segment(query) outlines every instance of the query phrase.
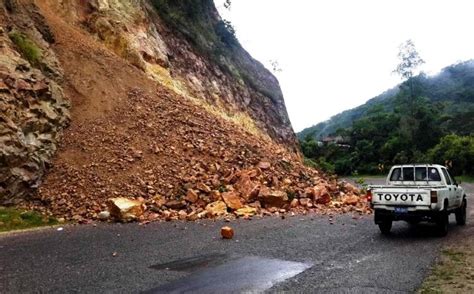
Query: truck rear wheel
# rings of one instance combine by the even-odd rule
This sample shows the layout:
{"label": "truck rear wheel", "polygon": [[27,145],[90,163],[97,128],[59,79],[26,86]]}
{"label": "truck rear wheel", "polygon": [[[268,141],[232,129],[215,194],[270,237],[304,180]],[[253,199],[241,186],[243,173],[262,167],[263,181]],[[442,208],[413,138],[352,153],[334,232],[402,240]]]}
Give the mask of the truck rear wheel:
{"label": "truck rear wheel", "polygon": [[456,221],[457,225],[465,225],[466,221],[466,215],[467,203],[466,199],[463,199],[462,206],[455,210]]}
{"label": "truck rear wheel", "polygon": [[382,234],[386,235],[390,234],[390,233],[392,226],[392,220],[384,220],[378,224],[380,230]]}
{"label": "truck rear wheel", "polygon": [[446,211],[441,211],[438,217],[437,218],[436,223],[438,231],[438,234],[441,236],[446,236],[448,232],[449,220],[449,213]]}

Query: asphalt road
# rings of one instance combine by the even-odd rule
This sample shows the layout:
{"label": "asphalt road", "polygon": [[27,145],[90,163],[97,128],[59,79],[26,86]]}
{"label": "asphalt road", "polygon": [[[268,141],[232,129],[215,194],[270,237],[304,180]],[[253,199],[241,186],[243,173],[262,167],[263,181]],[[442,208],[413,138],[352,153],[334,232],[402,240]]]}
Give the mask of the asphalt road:
{"label": "asphalt road", "polygon": [[[452,214],[449,236],[442,238],[437,237],[433,225],[421,224],[415,227],[401,222],[395,223],[392,235],[387,237],[381,235],[370,216],[354,219],[352,215],[335,216],[331,225],[327,216],[307,215],[284,218],[270,217],[248,221],[240,220],[229,223],[218,221],[156,223],[143,226],[136,224],[110,224],[67,226],[60,231],[55,228],[23,233],[0,235],[0,293],[28,293],[32,292],[63,293],[100,293],[179,292],[226,293],[234,291],[332,293],[397,293],[413,292],[419,286],[437,257],[442,245],[471,230],[474,222],[468,219],[467,227],[457,227]],[[219,234],[220,228],[223,224],[232,226],[236,233],[233,240],[221,240]],[[473,195],[474,185],[465,184],[469,194]]]}

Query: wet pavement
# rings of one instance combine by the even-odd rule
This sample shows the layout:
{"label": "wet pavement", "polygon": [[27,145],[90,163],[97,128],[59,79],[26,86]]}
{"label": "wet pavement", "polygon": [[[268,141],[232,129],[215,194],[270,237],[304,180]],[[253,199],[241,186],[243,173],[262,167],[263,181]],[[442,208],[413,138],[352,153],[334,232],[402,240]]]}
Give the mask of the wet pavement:
{"label": "wet pavement", "polygon": [[[282,260],[263,258],[255,256],[235,257],[225,256],[218,254],[215,261],[221,263],[219,266],[208,266],[213,261],[207,255],[203,260],[206,262],[200,262],[201,267],[196,267],[196,258],[191,258],[191,266],[195,271],[190,275],[172,282],[163,286],[144,292],[147,293],[211,293],[254,292],[262,292],[270,288],[274,285],[298,274],[310,267],[312,264],[307,264]],[[166,268],[169,270],[183,269],[183,262],[178,260],[178,267]]]}

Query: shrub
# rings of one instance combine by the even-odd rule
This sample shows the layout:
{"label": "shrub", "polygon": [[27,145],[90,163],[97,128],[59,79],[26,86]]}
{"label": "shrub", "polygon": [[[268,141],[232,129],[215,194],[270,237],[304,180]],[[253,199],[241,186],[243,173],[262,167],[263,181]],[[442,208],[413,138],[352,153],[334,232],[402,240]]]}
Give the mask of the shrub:
{"label": "shrub", "polygon": [[9,34],[9,36],[12,41],[17,47],[20,53],[25,59],[29,61],[31,65],[36,67],[40,66],[40,62],[42,57],[42,50],[30,39],[26,35],[19,32],[14,31]]}

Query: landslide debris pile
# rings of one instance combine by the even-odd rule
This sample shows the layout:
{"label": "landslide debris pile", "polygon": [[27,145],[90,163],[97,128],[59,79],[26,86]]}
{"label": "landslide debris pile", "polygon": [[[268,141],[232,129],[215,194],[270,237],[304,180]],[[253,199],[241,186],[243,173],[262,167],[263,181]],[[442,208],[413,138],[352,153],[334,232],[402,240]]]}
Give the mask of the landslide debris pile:
{"label": "landslide debris pile", "polygon": [[[144,222],[156,220],[196,220],[202,218],[246,218],[271,214],[315,212],[370,212],[360,192],[350,184],[339,182],[303,165],[299,154],[294,152],[293,134],[287,138],[291,125],[286,122],[283,100],[274,105],[266,97],[261,104],[260,96],[238,82],[219,71],[211,61],[199,55],[188,42],[168,31],[170,67],[166,81],[150,79],[148,68],[137,67],[103,40],[87,30],[90,13],[98,5],[89,7],[86,1],[22,1],[8,1],[2,25],[10,24],[9,33],[15,30],[32,39],[42,52],[24,66],[9,66],[19,53],[2,56],[1,61],[8,66],[2,67],[2,94],[10,113],[18,114],[12,124],[2,116],[1,146],[14,146],[5,150],[22,149],[9,157],[1,157],[2,162],[9,162],[9,169],[17,178],[23,174],[32,177],[31,181],[22,181],[20,190],[29,196],[15,197],[15,205],[83,223],[97,219],[136,220]],[[180,88],[174,82],[186,76],[195,83],[208,77],[210,83],[222,88],[213,94],[221,96],[215,104],[226,104],[226,111],[236,110],[234,119],[228,120],[207,104],[199,103]],[[265,127],[250,129],[239,123],[239,118],[250,119],[240,112],[246,107],[251,108],[252,117],[260,115]],[[99,10],[101,18],[112,15],[119,1],[103,1],[89,3],[109,3]],[[54,160],[50,160],[69,117],[62,93],[71,102],[69,127],[65,130]],[[129,32],[135,22],[126,17],[129,10],[123,9],[119,17],[129,22],[115,26]],[[139,30],[160,20],[147,21],[154,9],[148,14],[140,10],[141,20]],[[0,184],[0,201],[5,199],[4,190],[15,186],[2,178]],[[247,96],[236,101],[226,99],[242,91]],[[145,38],[152,28],[148,27],[139,35]],[[29,168],[31,163],[40,164],[40,169]],[[50,171],[42,178],[43,171],[48,166]],[[125,1],[131,5],[139,5],[134,1]],[[6,39],[7,47],[15,47]],[[273,119],[279,123],[274,126],[270,123]],[[111,30],[112,36],[122,36]],[[31,14],[33,21],[26,21]],[[213,100],[206,96],[206,103]]]}
{"label": "landslide debris pile", "polygon": [[[116,107],[107,118],[94,120],[93,124],[72,125],[61,144],[73,151],[74,160],[59,158],[38,194],[38,206],[31,203],[36,209],[48,211],[78,221],[99,218],[100,211],[108,210],[120,220],[140,219],[139,220],[173,219],[192,220],[211,217],[245,217],[275,213],[334,210],[367,212],[366,206],[357,189],[352,185],[327,179],[316,171],[302,165],[298,155],[290,153],[281,146],[239,129],[232,124],[215,117],[201,108],[162,88],[158,88],[156,93],[147,93],[139,89],[131,90],[125,103]],[[120,197],[135,199],[134,206],[144,206],[135,215],[123,217],[120,212],[113,212],[122,206]]]}

